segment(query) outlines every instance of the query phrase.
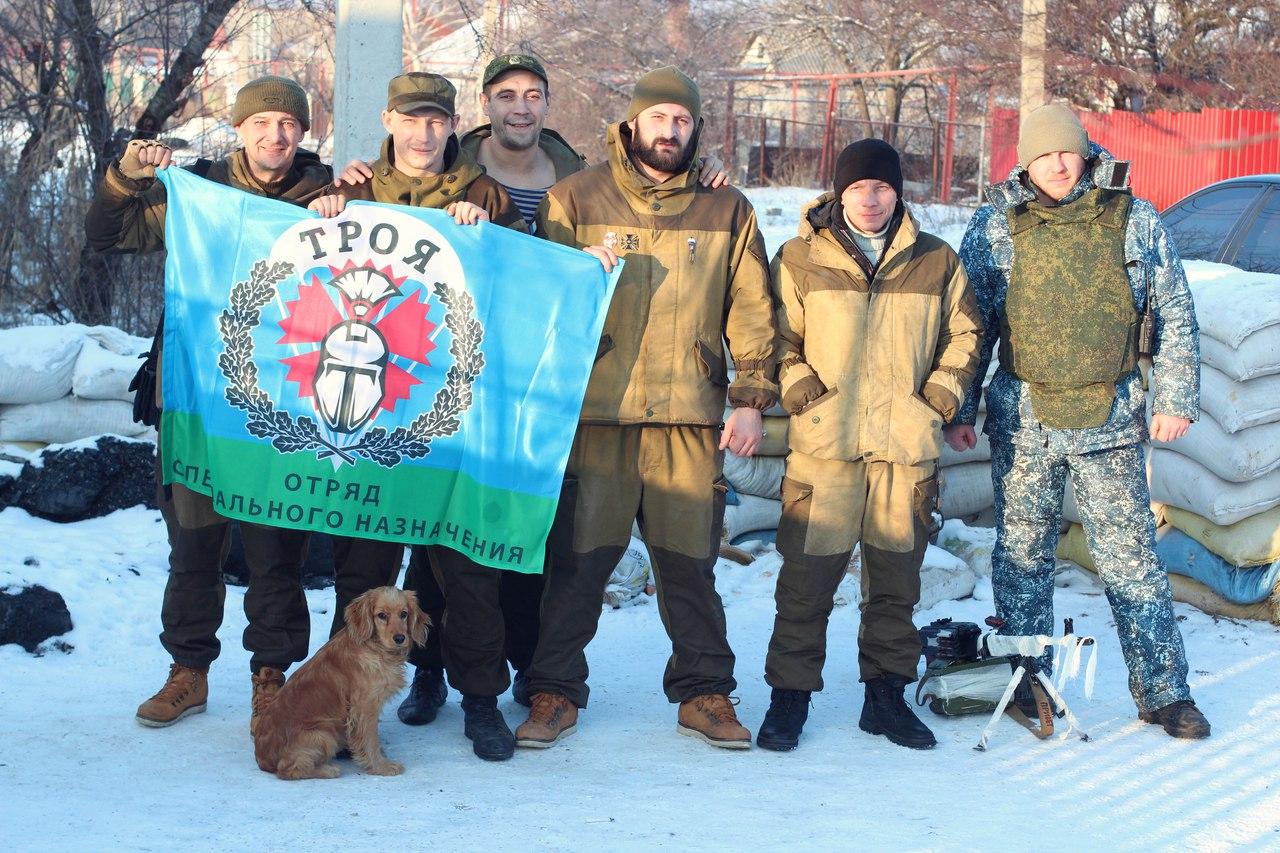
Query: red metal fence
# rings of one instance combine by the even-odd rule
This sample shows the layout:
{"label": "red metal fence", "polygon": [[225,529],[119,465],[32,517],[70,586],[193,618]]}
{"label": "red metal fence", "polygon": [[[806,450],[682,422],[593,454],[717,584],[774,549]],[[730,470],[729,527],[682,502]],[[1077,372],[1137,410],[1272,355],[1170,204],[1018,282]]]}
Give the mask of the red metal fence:
{"label": "red metal fence", "polygon": [[[1118,158],[1133,162],[1131,178],[1135,195],[1145,198],[1162,210],[1198,188],[1226,178],[1262,173],[1280,173],[1280,111],[1206,109],[1198,113],[1147,112],[1078,113],[1091,139],[1106,148]],[[1017,162],[1016,147],[1019,118],[1017,109],[995,108],[990,115],[990,180],[1004,180]]]}

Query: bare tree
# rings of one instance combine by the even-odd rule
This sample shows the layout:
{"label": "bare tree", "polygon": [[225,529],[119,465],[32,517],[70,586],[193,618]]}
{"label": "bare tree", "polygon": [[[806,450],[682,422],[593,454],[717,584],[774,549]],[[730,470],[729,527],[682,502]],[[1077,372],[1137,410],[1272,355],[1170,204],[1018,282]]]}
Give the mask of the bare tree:
{"label": "bare tree", "polygon": [[1280,73],[1280,4],[1273,0],[1085,0],[1084,4],[1050,4],[1050,17],[1051,91],[1080,104],[1138,111],[1149,109],[1197,110],[1207,107],[1249,107],[1274,109],[1280,102],[1274,83]]}
{"label": "bare tree", "polygon": [[[181,0],[106,3],[89,0],[19,0],[0,7],[0,43],[10,48],[0,53],[0,128],[24,140],[15,158],[5,156],[0,174],[0,271],[6,312],[44,313],[58,320],[75,319],[93,323],[112,320],[112,294],[121,278],[135,273],[137,265],[84,252],[80,223],[86,201],[129,135],[156,129],[183,107],[183,95],[235,0],[198,3]],[[157,70],[156,89],[140,111],[119,93],[130,78],[130,61],[143,54],[172,60]],[[185,32],[178,48],[168,49],[178,32]]]}

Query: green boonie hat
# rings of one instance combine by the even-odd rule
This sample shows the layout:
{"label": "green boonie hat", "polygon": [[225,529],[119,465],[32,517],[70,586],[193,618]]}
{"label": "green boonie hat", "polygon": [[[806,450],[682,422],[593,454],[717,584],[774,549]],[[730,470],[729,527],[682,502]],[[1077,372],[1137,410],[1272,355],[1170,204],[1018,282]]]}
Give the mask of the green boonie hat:
{"label": "green boonie hat", "polygon": [[420,72],[410,72],[395,77],[389,82],[388,91],[387,111],[394,111],[407,114],[426,109],[435,109],[452,116],[456,114],[456,100],[457,90],[449,80],[439,74]]}
{"label": "green boonie hat", "polygon": [[548,76],[543,66],[536,57],[528,54],[508,53],[496,57],[485,68],[482,79],[482,86],[487,86],[496,78],[504,73],[514,70],[524,70],[534,74],[543,80],[544,84],[549,84]]}

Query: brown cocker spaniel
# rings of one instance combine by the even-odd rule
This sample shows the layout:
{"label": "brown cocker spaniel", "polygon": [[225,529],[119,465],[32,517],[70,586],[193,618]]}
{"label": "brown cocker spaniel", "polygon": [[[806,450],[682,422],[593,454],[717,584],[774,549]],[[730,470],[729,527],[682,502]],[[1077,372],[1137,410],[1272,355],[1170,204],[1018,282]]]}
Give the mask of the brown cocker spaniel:
{"label": "brown cocker spaniel", "polygon": [[334,778],[341,772],[332,759],[344,746],[367,773],[379,775],[399,775],[404,765],[389,760],[382,751],[378,733],[379,712],[387,700],[405,686],[404,665],[412,644],[424,645],[430,620],[418,606],[416,594],[388,586],[371,590],[357,597],[344,611],[346,625],[288,679],[275,698],[260,714],[254,738],[257,766],[283,779]]}

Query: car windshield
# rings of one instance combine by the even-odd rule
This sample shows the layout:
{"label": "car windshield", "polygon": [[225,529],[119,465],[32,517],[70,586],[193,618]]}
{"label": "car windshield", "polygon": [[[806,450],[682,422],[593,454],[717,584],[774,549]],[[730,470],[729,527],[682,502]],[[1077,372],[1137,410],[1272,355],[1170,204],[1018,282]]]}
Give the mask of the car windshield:
{"label": "car windshield", "polygon": [[1232,262],[1236,266],[1253,272],[1280,273],[1280,189],[1273,189],[1268,199],[1253,222]]}
{"label": "car windshield", "polygon": [[1183,201],[1166,211],[1162,218],[1173,233],[1179,253],[1185,259],[1216,261],[1220,259],[1222,248],[1243,212],[1251,206],[1263,188],[1256,184],[1239,184],[1210,189]]}

